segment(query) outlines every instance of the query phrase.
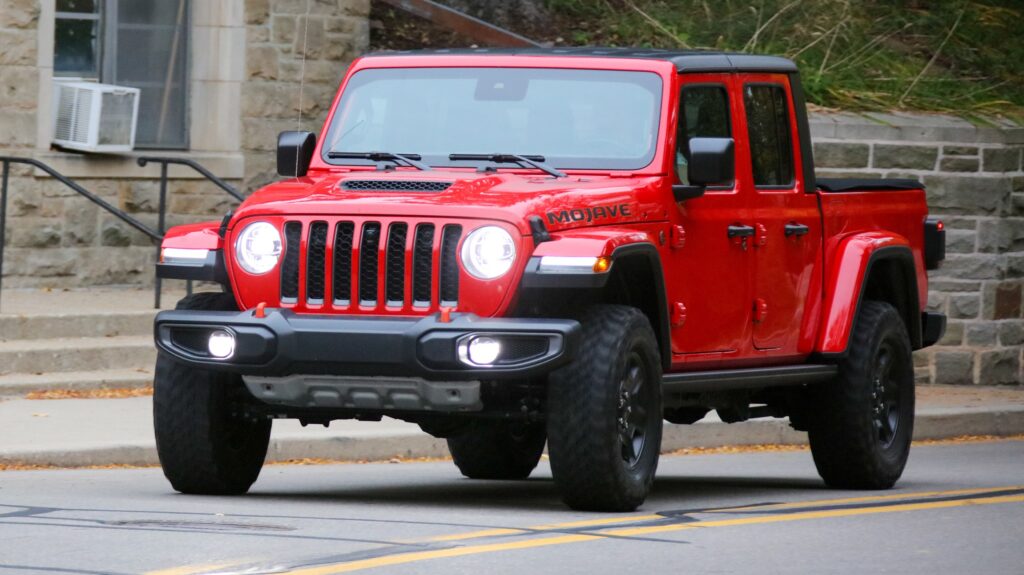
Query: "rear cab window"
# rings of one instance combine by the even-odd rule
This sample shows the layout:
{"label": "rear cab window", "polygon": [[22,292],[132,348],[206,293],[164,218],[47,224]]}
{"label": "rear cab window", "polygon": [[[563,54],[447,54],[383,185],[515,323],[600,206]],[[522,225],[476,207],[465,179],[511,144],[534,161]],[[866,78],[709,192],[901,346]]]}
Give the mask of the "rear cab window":
{"label": "rear cab window", "polygon": [[780,83],[749,83],[744,86],[744,101],[753,179],[755,186],[760,189],[772,189],[789,190],[795,187],[792,131],[787,91]]}

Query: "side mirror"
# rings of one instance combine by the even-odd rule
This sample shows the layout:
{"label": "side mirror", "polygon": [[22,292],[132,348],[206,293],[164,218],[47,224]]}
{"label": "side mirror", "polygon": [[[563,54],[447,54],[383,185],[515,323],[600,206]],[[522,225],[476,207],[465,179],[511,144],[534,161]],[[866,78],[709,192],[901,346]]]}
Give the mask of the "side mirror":
{"label": "side mirror", "polygon": [[734,141],[730,138],[692,138],[689,143],[690,153],[688,168],[688,179],[691,185],[704,187],[710,185],[731,182],[734,178]]}
{"label": "side mirror", "polygon": [[279,134],[277,150],[277,171],[279,175],[284,176],[298,177],[305,176],[310,165],[316,144],[316,136],[313,132],[299,131],[284,131]]}

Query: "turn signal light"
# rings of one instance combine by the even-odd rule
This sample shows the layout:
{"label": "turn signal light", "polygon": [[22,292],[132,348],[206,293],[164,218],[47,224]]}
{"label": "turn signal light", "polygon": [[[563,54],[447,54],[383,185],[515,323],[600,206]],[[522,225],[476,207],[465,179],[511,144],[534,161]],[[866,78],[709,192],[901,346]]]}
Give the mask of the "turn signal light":
{"label": "turn signal light", "polygon": [[602,273],[608,271],[611,265],[611,259],[607,257],[599,257],[595,262],[593,266],[593,271],[596,273]]}

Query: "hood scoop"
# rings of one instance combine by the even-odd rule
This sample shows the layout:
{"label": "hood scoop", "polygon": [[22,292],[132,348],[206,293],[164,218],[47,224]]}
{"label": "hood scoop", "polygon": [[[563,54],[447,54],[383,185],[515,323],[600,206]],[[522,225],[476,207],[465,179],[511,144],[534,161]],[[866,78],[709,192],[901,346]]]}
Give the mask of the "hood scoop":
{"label": "hood scoop", "polygon": [[344,180],[339,187],[344,191],[373,191],[396,192],[440,192],[450,188],[453,182],[443,181],[403,180]]}

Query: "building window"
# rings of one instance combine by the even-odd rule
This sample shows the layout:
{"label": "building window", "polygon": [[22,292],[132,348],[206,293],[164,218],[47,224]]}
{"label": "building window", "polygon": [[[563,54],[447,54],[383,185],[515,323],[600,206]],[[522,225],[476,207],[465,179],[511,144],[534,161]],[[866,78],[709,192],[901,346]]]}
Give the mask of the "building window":
{"label": "building window", "polygon": [[162,0],[158,2],[140,2],[136,0],[56,0],[54,75],[61,77],[76,77],[140,89],[139,112],[136,139],[137,148],[182,149],[188,148],[187,81],[188,32],[189,12],[188,0]]}
{"label": "building window", "polygon": [[745,104],[754,180],[755,185],[761,187],[789,187],[793,185],[793,154],[791,141],[789,116],[785,91],[781,85],[746,85],[745,90]]}

